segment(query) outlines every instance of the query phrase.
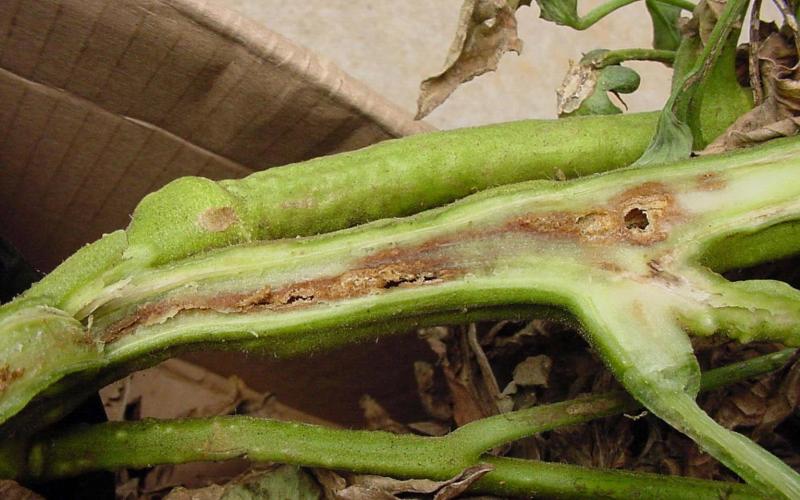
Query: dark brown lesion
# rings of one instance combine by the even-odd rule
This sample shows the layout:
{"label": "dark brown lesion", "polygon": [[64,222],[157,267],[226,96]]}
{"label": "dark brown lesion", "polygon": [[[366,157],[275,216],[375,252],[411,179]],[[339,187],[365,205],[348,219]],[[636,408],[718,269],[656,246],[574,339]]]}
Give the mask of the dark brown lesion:
{"label": "dark brown lesion", "polygon": [[672,194],[664,184],[649,182],[625,191],[613,198],[609,203],[581,211],[562,211],[524,214],[515,218],[505,225],[504,230],[531,233],[550,238],[560,238],[577,240],[582,243],[611,245],[621,243],[626,243],[641,246],[651,245],[667,239],[669,226],[680,214]]}
{"label": "dark brown lesion", "polygon": [[400,262],[351,270],[335,276],[303,281],[283,286],[274,290],[269,287],[264,287],[254,291],[240,293],[230,292],[211,295],[194,294],[190,296],[175,297],[140,305],[128,316],[115,322],[98,335],[103,342],[112,342],[130,333],[137,327],[161,323],[185,311],[207,310],[223,313],[239,313],[269,310],[275,311],[305,307],[315,304],[382,293],[392,289],[414,287],[445,282],[463,273],[455,268],[444,268],[422,259],[410,262]]}
{"label": "dark brown lesion", "polygon": [[723,176],[716,172],[707,172],[701,174],[696,177],[695,183],[698,189],[702,191],[714,191],[723,189],[726,187],[727,183]]}
{"label": "dark brown lesion", "polygon": [[[128,334],[138,327],[161,323],[185,311],[207,310],[224,313],[239,313],[268,310],[276,311],[383,293],[393,289],[415,287],[447,282],[466,273],[479,271],[474,263],[459,262],[453,249],[467,243],[498,241],[502,238],[533,234],[550,238],[568,238],[584,243],[612,245],[622,242],[637,245],[648,245],[666,239],[669,220],[678,216],[673,198],[666,186],[659,183],[647,183],[620,193],[606,204],[582,211],[566,211],[523,214],[493,227],[455,231],[412,245],[389,246],[355,261],[351,269],[337,275],[295,282],[274,288],[268,286],[244,292],[220,292],[204,295],[196,290],[189,295],[170,297],[137,306],[133,312],[99,332],[98,338],[105,342],[112,342]],[[483,265],[487,265],[510,247],[487,244],[482,254]],[[604,269],[617,272],[620,267],[606,262]]]}
{"label": "dark brown lesion", "polygon": [[22,368],[12,368],[7,364],[0,366],[0,392],[3,392],[16,380],[23,376],[25,370]]}

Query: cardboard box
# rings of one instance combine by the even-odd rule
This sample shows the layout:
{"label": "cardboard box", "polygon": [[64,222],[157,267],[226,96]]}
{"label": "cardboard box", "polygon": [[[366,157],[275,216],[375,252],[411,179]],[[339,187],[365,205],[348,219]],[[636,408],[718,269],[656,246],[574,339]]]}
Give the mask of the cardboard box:
{"label": "cardboard box", "polygon": [[[1,0],[0,5],[0,231],[37,269],[47,272],[81,246],[127,224],[131,211],[143,196],[179,176],[198,175],[216,179],[244,176],[253,171],[332,153],[359,148],[375,142],[431,129],[320,57],[214,3],[197,0]],[[348,350],[350,370],[341,370],[342,361],[330,355],[306,364],[294,362],[266,376],[259,358],[240,359],[208,353],[192,356],[194,361],[227,373],[235,370],[255,389],[297,396],[313,410],[351,424],[358,416],[357,398],[363,393],[408,393],[397,402],[402,406],[414,395],[411,362],[418,354],[404,355],[396,341]],[[338,372],[342,387],[356,382],[348,404],[341,396],[314,397],[314,380],[326,379],[326,392],[335,386]],[[374,363],[375,359],[403,364],[403,371]]]}
{"label": "cardboard box", "polygon": [[126,224],[133,207],[145,195],[179,176],[198,175],[216,179],[245,176],[248,172],[360,147],[382,140],[429,129],[327,61],[256,24],[220,7],[217,3],[198,0],[4,0],[0,2],[0,224],[3,236],[11,241],[33,265],[47,272],[80,246]]}

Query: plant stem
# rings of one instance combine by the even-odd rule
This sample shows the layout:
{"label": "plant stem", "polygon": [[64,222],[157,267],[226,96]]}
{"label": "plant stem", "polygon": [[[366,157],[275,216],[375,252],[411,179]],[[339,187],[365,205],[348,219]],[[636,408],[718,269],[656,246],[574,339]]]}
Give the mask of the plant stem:
{"label": "plant stem", "polygon": [[504,497],[509,496],[531,498],[564,498],[611,499],[628,500],[634,498],[673,500],[765,498],[756,489],[741,484],[709,481],[682,477],[630,472],[616,470],[585,468],[559,463],[552,463],[491,456],[485,456],[481,461],[493,465],[495,469],[475,483],[470,490]]}
{"label": "plant stem", "polygon": [[611,0],[592,9],[585,15],[580,17],[574,29],[584,30],[592,26],[606,16],[618,9],[635,2],[639,0]]}
{"label": "plant stem", "polygon": [[[153,465],[227,459],[245,456],[251,459],[403,477],[445,479],[478,462],[489,461],[496,469],[478,484],[479,490],[497,494],[543,494],[561,496],[574,494],[578,484],[586,497],[604,496],[614,491],[614,498],[625,498],[628,492],[654,488],[665,498],[692,495],[712,496],[729,488],[738,494],[752,497],[754,492],[744,487],[646,474],[587,469],[566,465],[485,457],[481,453],[495,446],[544,431],[638,409],[640,405],[624,393],[620,391],[512,412],[472,422],[442,438],[337,429],[239,416],[165,421],[116,422],[75,429],[60,435],[44,437],[27,446],[20,441],[8,440],[0,449],[6,476],[41,480],[70,476],[97,469],[139,468]],[[789,349],[709,371],[704,376],[703,388],[709,389],[738,382],[779,368],[793,355],[794,350]]]}
{"label": "plant stem", "polygon": [[[485,418],[481,420],[467,424],[452,432],[451,436],[470,449],[475,456],[485,451],[511,441],[561,427],[583,423],[593,419],[637,410],[641,408],[641,404],[622,391],[588,396],[564,402],[540,406]],[[703,373],[701,386],[702,390],[711,390],[728,385],[781,368],[795,355],[796,349],[785,349],[774,353],[739,362]]]}
{"label": "plant stem", "polygon": [[[219,346],[284,356],[327,348],[425,324],[464,323],[491,313],[506,317],[530,313],[534,305],[569,312],[580,321],[583,332],[624,386],[651,411],[669,416],[662,396],[684,390],[690,400],[699,383],[699,372],[686,331],[708,334],[726,331],[738,314],[749,313],[749,332],[735,331],[740,338],[749,335],[799,345],[800,299],[797,292],[762,282],[748,292],[709,273],[698,261],[712,242],[739,234],[752,235],[777,224],[798,225],[800,187],[795,181],[800,142],[785,140],[722,157],[705,157],[664,168],[630,169],[565,183],[540,181],[490,190],[444,208],[404,219],[382,221],[349,230],[314,237],[233,246],[159,266],[142,266],[134,257],[82,284],[65,299],[63,311],[27,296],[0,309],[0,354],[13,378],[0,395],[0,413],[4,422],[26,407],[37,408],[36,423],[59,414],[47,413],[109,374],[120,375],[134,363],[142,365],[179,348]],[[741,245],[728,252],[758,252],[751,261],[769,257],[770,247]],[[628,217],[636,210],[646,215],[646,228],[628,225]],[[800,240],[789,238],[781,242],[780,253],[797,251]]]}
{"label": "plant stem", "polygon": [[[592,26],[611,13],[623,7],[636,2],[640,0],[611,0],[592,9],[585,15],[580,17],[577,23],[573,27],[578,30],[585,30]],[[688,11],[693,11],[696,5],[687,0],[657,0],[663,3],[673,5]]]}
{"label": "plant stem", "polygon": [[598,57],[592,60],[592,65],[599,69],[607,66],[620,64],[622,62],[635,60],[640,61],[649,61],[660,62],[670,64],[674,61],[676,52],[671,50],[667,50],[640,48],[632,48],[628,49],[611,50],[601,53]]}

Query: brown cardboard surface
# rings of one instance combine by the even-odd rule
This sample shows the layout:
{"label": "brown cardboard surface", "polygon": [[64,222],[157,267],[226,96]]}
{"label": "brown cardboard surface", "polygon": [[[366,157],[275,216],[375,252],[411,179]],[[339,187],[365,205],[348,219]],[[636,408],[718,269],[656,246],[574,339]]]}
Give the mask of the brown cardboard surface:
{"label": "brown cardboard surface", "polygon": [[[243,176],[252,171],[363,146],[383,140],[430,129],[318,56],[212,2],[197,0],[0,0],[0,234],[11,241],[32,264],[47,272],[82,245],[127,224],[129,214],[142,197],[180,175],[199,175],[217,179]],[[369,377],[376,383],[354,384],[354,378],[371,370],[342,370],[342,362],[335,357],[269,367],[255,358],[232,360],[214,353],[200,353],[193,359],[223,373],[240,372],[247,382],[263,392],[275,387],[295,405],[346,422],[359,422],[358,398],[364,391],[380,395],[404,390],[414,383],[407,373],[392,377],[393,367],[382,377]],[[139,386],[152,400],[162,399],[161,408],[173,408],[175,377],[164,376],[163,370],[144,375]],[[347,408],[341,411],[341,395],[324,398],[319,394],[337,390],[332,372],[351,377],[340,377],[341,386],[351,385]],[[214,401],[214,396],[200,390],[185,401]],[[403,350],[395,348],[391,356],[403,358]],[[323,374],[329,384],[316,388]],[[350,355],[365,361],[358,348]]]}
{"label": "brown cardboard surface", "polygon": [[272,32],[216,5],[199,0],[2,0],[0,8],[0,231],[36,266],[46,272],[86,242],[127,224],[128,215],[141,197],[179,175],[200,175],[212,178],[239,177],[252,171],[331,153],[358,148],[385,139],[430,130],[428,125],[418,122],[328,62]]}

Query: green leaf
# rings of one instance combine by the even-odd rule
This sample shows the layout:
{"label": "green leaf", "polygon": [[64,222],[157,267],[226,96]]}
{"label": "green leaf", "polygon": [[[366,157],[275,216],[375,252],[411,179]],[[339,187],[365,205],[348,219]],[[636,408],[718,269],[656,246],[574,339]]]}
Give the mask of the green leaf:
{"label": "green leaf", "polygon": [[678,24],[681,12],[681,8],[676,6],[660,2],[657,0],[646,0],[646,6],[651,18],[653,27],[653,48],[667,50],[676,50],[680,44],[681,40],[681,36]]}
{"label": "green leaf", "polygon": [[[719,15],[709,7],[707,16],[695,15],[694,21],[701,27],[713,14],[713,28],[706,36],[701,28],[693,37],[699,36],[705,43],[702,52],[691,65],[691,70],[682,74],[680,80],[673,83],[672,94],[663,109],[651,144],[635,164],[639,166],[676,161],[690,157],[693,147],[705,147],[706,137],[724,124],[720,133],[729,125],[731,114],[740,115],[752,107],[740,91],[731,87],[738,84],[735,79],[734,67],[735,45],[741,29],[741,22],[749,4],[748,0],[730,0]],[[704,12],[704,6],[702,2],[694,12]],[[683,57],[691,55],[690,51],[679,55]],[[681,73],[685,62],[681,62]]]}
{"label": "green leaf", "polygon": [[666,163],[689,157],[691,153],[693,144],[693,137],[691,128],[678,118],[671,110],[665,109],[660,116],[653,140],[640,159],[636,162],[637,166]]}
{"label": "green leaf", "polygon": [[580,19],[577,12],[577,0],[537,0],[540,10],[540,18],[549,21],[555,22],[556,24],[568,26],[579,30]]}
{"label": "green leaf", "polygon": [[724,133],[738,118],[752,109],[754,104],[752,93],[750,89],[743,88],[738,82],[736,71],[736,49],[737,39],[730,37],[722,52],[709,71],[707,77],[698,86],[692,105],[688,110],[687,122],[694,132],[695,145],[696,149],[703,149],[715,139]]}

